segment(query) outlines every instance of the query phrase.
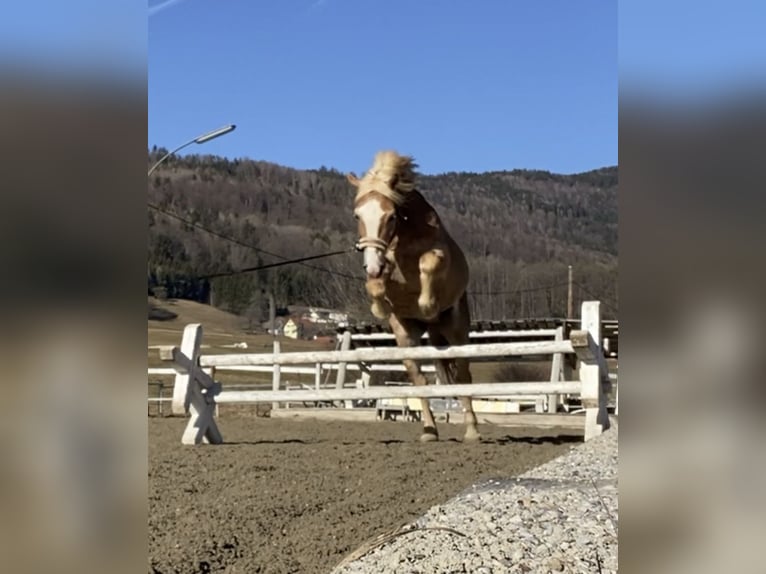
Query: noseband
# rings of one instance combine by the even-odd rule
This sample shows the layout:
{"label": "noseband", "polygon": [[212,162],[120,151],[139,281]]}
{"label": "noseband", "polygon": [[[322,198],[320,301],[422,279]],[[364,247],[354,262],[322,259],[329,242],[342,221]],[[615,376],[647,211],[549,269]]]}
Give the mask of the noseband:
{"label": "noseband", "polygon": [[383,240],[378,238],[366,237],[361,237],[355,245],[356,251],[362,251],[366,248],[371,247],[385,252],[388,247],[388,243]]}
{"label": "noseband", "polygon": [[[371,247],[384,252],[389,248],[389,242],[384,241],[383,239],[371,237],[361,237],[356,243],[354,248],[358,251],[362,251],[366,248]],[[402,221],[407,221],[408,217],[404,215],[397,214]]]}

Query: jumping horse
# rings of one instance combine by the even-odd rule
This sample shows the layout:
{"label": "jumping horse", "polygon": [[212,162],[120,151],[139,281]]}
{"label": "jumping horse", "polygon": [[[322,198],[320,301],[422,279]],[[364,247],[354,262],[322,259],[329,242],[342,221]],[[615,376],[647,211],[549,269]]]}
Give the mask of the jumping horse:
{"label": "jumping horse", "polygon": [[[346,178],[357,190],[353,212],[358,222],[359,239],[356,249],[363,251],[366,274],[366,290],[371,299],[371,311],[378,318],[388,320],[399,347],[418,346],[425,332],[434,346],[467,344],[469,340],[470,319],[466,291],[469,279],[468,263],[461,249],[448,233],[435,210],[417,190],[414,171],[417,166],[412,157],[400,155],[393,151],[382,151],[376,154],[372,167],[360,179],[350,172]],[[436,360],[437,372],[443,383],[472,383],[468,359]],[[476,441],[481,438],[477,428],[477,422],[470,397],[461,397],[466,426],[464,442]],[[428,399],[421,399],[424,429],[419,440],[426,442],[438,440],[438,433]],[[405,368],[412,383],[419,386],[428,383],[416,360],[404,360]]]}

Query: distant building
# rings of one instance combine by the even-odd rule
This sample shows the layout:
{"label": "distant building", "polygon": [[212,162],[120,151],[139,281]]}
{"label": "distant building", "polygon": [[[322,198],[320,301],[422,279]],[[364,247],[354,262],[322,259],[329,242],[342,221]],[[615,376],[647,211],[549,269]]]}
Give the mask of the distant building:
{"label": "distant building", "polygon": [[300,333],[302,330],[300,324],[296,322],[293,318],[289,318],[284,325],[283,330],[283,336],[290,338],[295,339],[299,338]]}
{"label": "distant building", "polygon": [[348,313],[338,310],[315,307],[307,307],[302,310],[301,318],[308,321],[319,324],[326,324],[331,323],[335,324],[348,322]]}

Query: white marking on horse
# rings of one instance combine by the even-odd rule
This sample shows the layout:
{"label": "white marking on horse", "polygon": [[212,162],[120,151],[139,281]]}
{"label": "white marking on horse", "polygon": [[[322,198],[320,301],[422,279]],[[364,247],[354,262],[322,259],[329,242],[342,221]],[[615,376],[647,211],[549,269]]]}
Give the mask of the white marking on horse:
{"label": "white marking on horse", "polygon": [[[360,206],[357,213],[364,227],[365,236],[371,238],[380,238],[380,232],[382,220],[385,213],[381,207],[379,201],[371,198]],[[385,260],[382,251],[373,247],[366,247],[364,250],[364,265],[368,275],[372,277],[376,277],[380,276]]]}

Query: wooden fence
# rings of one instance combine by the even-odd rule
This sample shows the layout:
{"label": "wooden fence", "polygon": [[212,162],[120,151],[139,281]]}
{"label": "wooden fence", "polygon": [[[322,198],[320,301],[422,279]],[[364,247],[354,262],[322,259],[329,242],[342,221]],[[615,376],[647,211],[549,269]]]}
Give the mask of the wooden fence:
{"label": "wooden fence", "polygon": [[[447,347],[375,348],[350,349],[350,334],[341,350],[281,353],[277,342],[273,353],[255,354],[201,355],[202,326],[196,323],[185,327],[180,347],[162,347],[159,357],[172,363],[175,374],[172,403],[173,413],[190,413],[189,421],[182,437],[182,444],[221,443],[223,439],[214,416],[216,403],[253,403],[291,401],[342,401],[370,399],[415,397],[419,398],[464,396],[475,397],[507,397],[523,395],[575,394],[580,396],[584,412],[584,438],[588,440],[608,428],[607,397],[611,385],[601,345],[600,302],[593,301],[582,304],[581,330],[571,331],[568,340],[474,344]],[[580,363],[578,381],[561,381],[494,383],[476,383],[468,385],[398,386],[372,386],[365,388],[343,388],[343,377],[349,364],[378,363],[408,359],[425,360],[543,355],[558,356],[575,353]],[[338,365],[336,389],[281,390],[281,370],[289,365],[312,365],[315,373],[325,362]],[[268,367],[272,373],[272,390],[225,390],[213,378],[215,369],[227,368]]]}

